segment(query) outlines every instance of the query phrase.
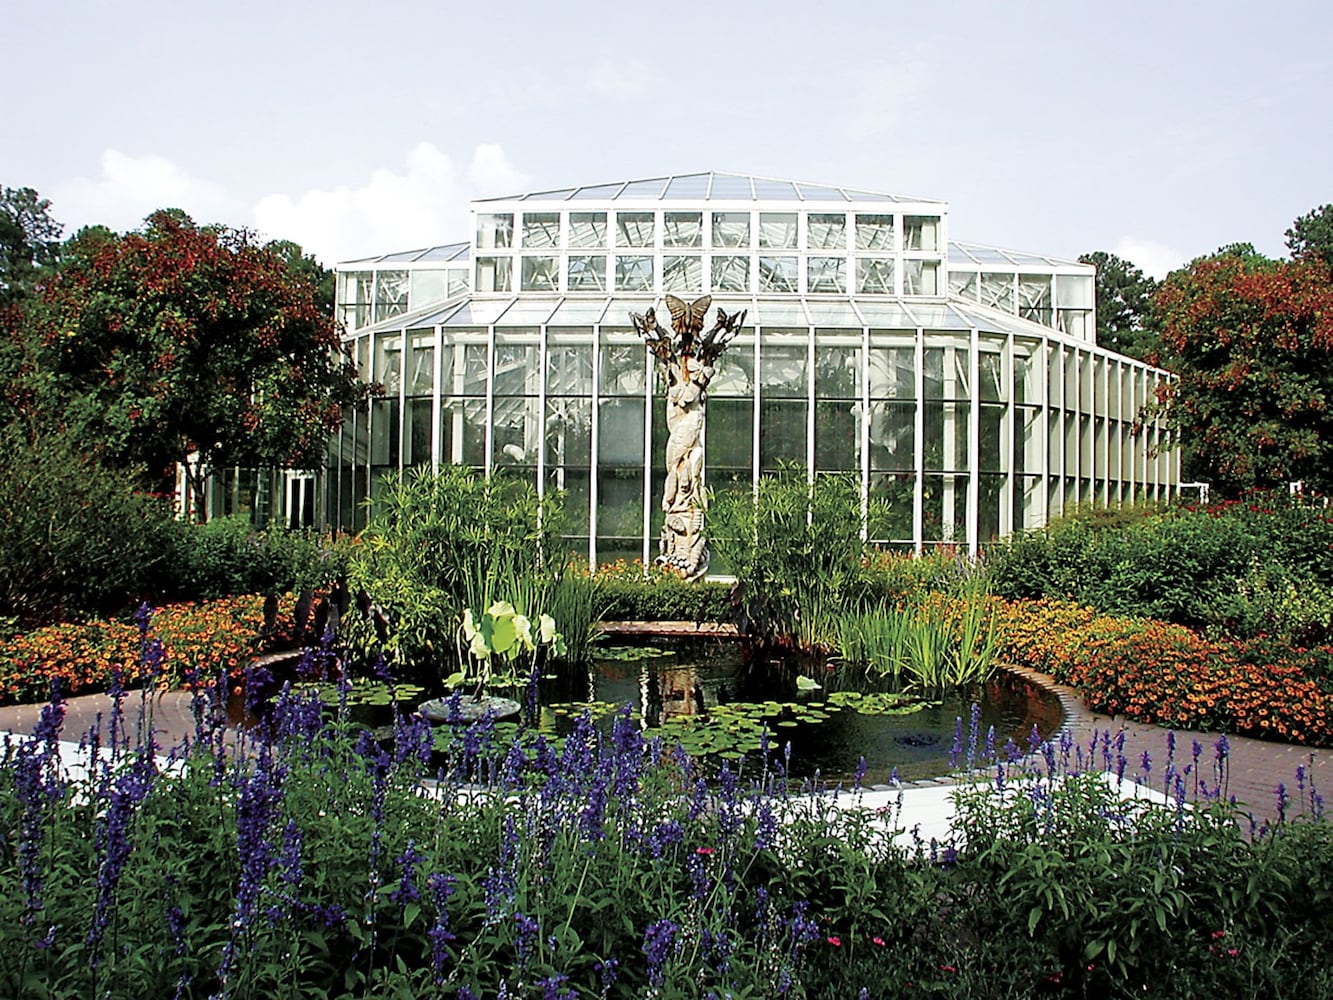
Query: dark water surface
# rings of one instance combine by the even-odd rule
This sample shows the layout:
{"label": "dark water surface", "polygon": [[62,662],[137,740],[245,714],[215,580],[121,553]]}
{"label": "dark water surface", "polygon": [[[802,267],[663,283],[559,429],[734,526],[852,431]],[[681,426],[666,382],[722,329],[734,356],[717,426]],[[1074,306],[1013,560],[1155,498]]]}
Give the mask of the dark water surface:
{"label": "dark water surface", "polygon": [[[790,775],[800,778],[818,773],[829,780],[851,779],[863,755],[867,762],[865,784],[885,783],[895,767],[904,781],[948,774],[957,721],[962,719],[964,748],[968,742],[973,702],[980,706],[979,741],[984,746],[991,726],[997,751],[1011,738],[1025,752],[1034,726],[1043,739],[1055,733],[1064,722],[1064,712],[1056,695],[1013,674],[1001,671],[987,684],[934,697],[940,703],[907,715],[861,714],[851,708],[837,708],[826,701],[837,677],[828,673],[825,689],[798,693],[794,665],[779,659],[757,661],[736,642],[718,641],[707,643],[666,640],[650,644],[660,655],[639,659],[602,659],[587,667],[547,680],[542,689],[543,704],[597,702],[631,706],[637,716],[654,726],[671,717],[704,715],[718,703],[761,702],[821,703],[829,718],[821,722],[803,722],[774,729],[773,742],[780,755],[790,741]],[[747,773],[758,764],[757,759],[745,761]],[[560,728],[573,725],[567,715]]]}

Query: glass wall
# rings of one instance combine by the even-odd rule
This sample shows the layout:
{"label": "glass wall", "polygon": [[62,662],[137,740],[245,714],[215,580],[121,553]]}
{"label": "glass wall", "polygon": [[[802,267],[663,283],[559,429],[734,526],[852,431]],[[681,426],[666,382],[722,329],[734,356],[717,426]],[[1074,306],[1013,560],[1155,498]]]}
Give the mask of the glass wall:
{"label": "glass wall", "polygon": [[[1158,448],[1163,433],[1143,410],[1165,373],[1015,318],[1013,329],[881,322],[868,306],[858,308],[872,320],[862,326],[846,303],[753,300],[747,306],[760,321],[748,324],[719,360],[710,387],[705,433],[706,485],[715,494],[752,489],[757,477],[791,469],[802,475],[847,474],[859,480],[871,512],[867,537],[879,544],[914,550],[947,543],[975,552],[997,536],[1039,525],[1078,502],[1119,503],[1170,495],[1178,476],[1176,452]],[[349,418],[331,446],[324,493],[328,523],[359,528],[364,497],[389,473],[409,466],[454,462],[522,478],[564,496],[569,549],[599,562],[655,556],[659,529],[665,431],[663,388],[649,352],[618,314],[644,302],[614,302],[583,312],[606,321],[562,325],[562,305],[554,301],[521,312],[552,317],[536,325],[505,325],[503,319],[479,325],[446,320],[427,328],[377,329],[353,338],[353,356],[384,393]],[[702,231],[738,241],[760,239],[733,220],[712,218]],[[696,239],[693,220],[675,220],[675,240]],[[931,319],[965,319],[962,313],[942,311]],[[775,220],[771,240],[786,239]]]}

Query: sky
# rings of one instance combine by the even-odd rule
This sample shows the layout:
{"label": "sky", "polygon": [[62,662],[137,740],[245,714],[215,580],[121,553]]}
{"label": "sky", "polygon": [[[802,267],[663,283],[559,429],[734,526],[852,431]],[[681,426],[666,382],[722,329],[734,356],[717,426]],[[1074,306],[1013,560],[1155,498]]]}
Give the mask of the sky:
{"label": "sky", "polygon": [[36,188],[68,235],[90,223],[129,231],[158,207],[300,243],[325,263],[468,239],[470,199],[713,169],[947,200],[952,238],[1069,258],[1098,249],[1114,252],[1156,276],[1222,244],[1247,241],[1274,257],[1285,253],[1284,233],[1295,218],[1332,201],[1333,5],[1322,2],[1023,2],[789,2],[569,3],[231,0],[223,5],[149,0],[4,0],[0,117],[0,186]]}

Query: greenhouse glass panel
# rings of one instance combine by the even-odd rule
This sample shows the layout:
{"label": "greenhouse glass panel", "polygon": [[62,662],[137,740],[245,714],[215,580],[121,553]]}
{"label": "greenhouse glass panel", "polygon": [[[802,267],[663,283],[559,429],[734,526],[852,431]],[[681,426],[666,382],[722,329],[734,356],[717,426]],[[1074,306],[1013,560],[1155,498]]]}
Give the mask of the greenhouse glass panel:
{"label": "greenhouse glass panel", "polygon": [[477,225],[476,248],[481,249],[496,249],[512,247],[513,225],[513,214],[478,214]]}
{"label": "greenhouse glass panel", "polygon": [[904,236],[904,249],[909,250],[920,250],[931,251],[940,249],[938,237],[940,218],[931,216],[905,216],[903,220]]}
{"label": "greenhouse glass panel", "polygon": [[702,272],[702,258],[696,254],[687,256],[664,256],[663,261],[663,291],[685,293],[693,295],[702,292],[703,281]]}
{"label": "greenhouse glass panel", "polygon": [[1048,326],[1053,324],[1053,312],[1051,304],[1051,275],[1033,275],[1019,274],[1018,282],[1019,315],[1024,318]]}
{"label": "greenhouse glass panel", "polygon": [[641,342],[632,345],[624,344],[604,344],[600,353],[601,362],[600,391],[603,396],[635,396],[642,397],[645,389],[646,367],[649,355]]}
{"label": "greenhouse glass panel", "polygon": [[632,559],[641,557],[644,510],[643,494],[644,478],[642,467],[609,467],[603,464],[598,467],[597,533],[599,561],[607,559],[604,549],[609,547],[619,551],[629,550]]}
{"label": "greenhouse glass panel", "polygon": [[714,212],[712,216],[712,246],[726,248],[749,247],[751,243],[750,236],[750,213],[736,212],[720,213]]}
{"label": "greenhouse glass panel", "polygon": [[815,361],[815,394],[817,398],[859,400],[861,391],[862,353],[860,345],[840,344],[828,344],[825,338],[834,335],[833,331],[817,330],[815,337],[816,342]]}
{"label": "greenhouse glass panel", "polygon": [[375,299],[375,310],[374,321],[378,322],[408,312],[409,280],[407,271],[396,270],[377,272]]}
{"label": "greenhouse glass panel", "polygon": [[847,239],[847,218],[845,214],[810,213],[807,220],[807,245],[810,250],[833,249],[846,250],[848,246]]}
{"label": "greenhouse glass panel", "polygon": [[476,291],[481,292],[508,292],[512,290],[512,260],[508,257],[478,257],[476,263]]}
{"label": "greenhouse glass panel", "polygon": [[759,244],[760,248],[779,249],[796,249],[798,245],[798,214],[793,212],[774,213],[765,211],[759,215]]}
{"label": "greenhouse glass panel", "polygon": [[909,260],[904,261],[904,282],[903,295],[933,296],[938,294],[938,262],[933,261]]}
{"label": "greenhouse glass panel", "polygon": [[951,295],[971,301],[976,301],[978,297],[978,276],[976,272],[950,269],[949,276],[949,291]]}
{"label": "greenhouse glass panel", "polygon": [[775,343],[766,337],[761,343],[760,364],[760,392],[765,397],[799,398],[804,400],[808,395],[808,350],[804,343]]}
{"label": "greenhouse glass panel", "polygon": [[755,178],[753,182],[756,195],[759,199],[793,201],[798,200],[798,195],[794,186],[791,182],[759,178]]}
{"label": "greenhouse glass panel", "polygon": [[400,418],[401,414],[399,398],[374,399],[371,404],[370,437],[370,465],[381,467],[397,467],[400,460],[400,447],[401,436]]}
{"label": "greenhouse glass panel", "polygon": [[433,334],[410,336],[411,351],[406,389],[407,395],[428,395],[432,392],[434,380],[434,353]]}
{"label": "greenhouse glass panel", "polygon": [[653,212],[620,212],[616,214],[617,230],[617,246],[634,247],[653,247],[655,242],[655,220]]}
{"label": "greenhouse glass panel", "polygon": [[869,539],[873,542],[900,542],[911,543],[914,533],[914,497],[916,478],[909,472],[891,475],[872,476],[869,489],[870,515],[868,526]]}
{"label": "greenhouse glass panel", "polygon": [[428,465],[431,461],[431,447],[433,431],[433,404],[431,398],[411,398],[407,401],[406,422],[407,420],[406,443],[403,459],[404,466]]}
{"label": "greenhouse glass panel", "polygon": [[537,459],[537,450],[541,443],[540,428],[541,413],[537,397],[533,396],[497,396],[493,403],[492,426],[493,443],[492,468],[535,467]]}
{"label": "greenhouse glass panel", "polygon": [[968,475],[927,475],[923,481],[923,540],[928,543],[960,543],[966,540],[967,495],[969,479]]}
{"label": "greenhouse glass panel", "polygon": [[591,248],[602,249],[607,247],[607,212],[571,212],[569,219],[569,247],[574,248]]}
{"label": "greenhouse glass panel", "polygon": [[[593,354],[592,344],[588,342],[576,343],[562,343],[552,340],[547,346],[547,378],[546,391],[548,395],[589,396],[592,392],[592,376]],[[570,336],[573,331],[561,331],[561,338]]]}
{"label": "greenhouse glass panel", "polygon": [[402,341],[399,334],[380,334],[375,339],[376,359],[373,379],[383,386],[385,395],[395,396],[399,393],[402,365]]}
{"label": "greenhouse glass panel", "polygon": [[894,279],[894,261],[890,259],[877,259],[857,258],[857,292],[863,294],[880,294],[891,295],[895,294]]}
{"label": "greenhouse glass panel", "polygon": [[981,273],[980,292],[982,304],[1007,313],[1015,313],[1015,275],[1011,273],[1002,273],[985,272]]}
{"label": "greenhouse glass panel", "polygon": [[1006,407],[1002,404],[986,404],[979,406],[979,470],[983,472],[1007,472],[1002,446],[1004,422],[1006,415]]}
{"label": "greenhouse glass panel", "polygon": [[812,293],[846,293],[847,259],[840,257],[809,257],[807,264],[807,281],[808,291]]}
{"label": "greenhouse glass panel", "polygon": [[711,478],[715,470],[725,469],[743,472],[748,481],[753,464],[753,398],[733,397],[710,397],[706,430],[705,453],[708,472]]}
{"label": "greenhouse glass panel", "polygon": [[759,256],[759,263],[760,292],[797,292],[799,288],[799,269],[797,256],[783,257]]}
{"label": "greenhouse glass panel", "polygon": [[564,514],[562,539],[568,551],[586,559],[590,512],[591,470],[586,464],[580,467],[552,463],[548,457],[544,472],[545,487],[548,494],[559,491]]}
{"label": "greenhouse glass panel", "polygon": [[567,290],[572,292],[577,291],[605,291],[607,287],[606,281],[607,259],[605,255],[585,256],[572,255],[568,258],[567,271]]}
{"label": "greenhouse glass panel", "polygon": [[890,252],[896,249],[894,215],[864,214],[855,215],[856,248],[860,250],[868,250],[884,252]]}
{"label": "greenhouse glass panel", "polygon": [[645,408],[643,398],[602,398],[598,404],[599,434],[598,461],[601,466],[632,466],[641,469],[644,461]]}
{"label": "greenhouse glass panel", "polygon": [[468,273],[465,269],[457,268],[451,268],[446,272],[448,277],[448,297],[452,298],[467,291],[469,286],[468,279]]}
{"label": "greenhouse glass panel", "polygon": [[522,217],[522,247],[527,248],[554,248],[560,245],[559,232],[560,217],[558,213],[524,213]]}
{"label": "greenhouse glass panel", "polygon": [[711,199],[750,199],[754,198],[750,177],[731,174],[713,174],[710,195]]}
{"label": "greenhouse glass panel", "polygon": [[915,395],[915,352],[912,346],[882,346],[872,343],[869,366],[870,390],[870,399],[914,399]]}
{"label": "greenhouse glass panel", "polygon": [[820,471],[852,471],[860,468],[860,423],[861,409],[858,402],[844,399],[834,400],[821,399],[815,402],[815,468]]}
{"label": "greenhouse glass panel", "polygon": [[912,470],[915,466],[915,424],[916,404],[912,402],[880,402],[871,403],[869,432],[870,440],[870,462],[872,470],[881,471]]}
{"label": "greenhouse glass panel", "polygon": [[714,291],[732,291],[747,292],[750,288],[750,266],[751,260],[750,256],[713,255],[711,262],[712,279],[711,286]]}
{"label": "greenhouse glass panel", "polygon": [[663,246],[683,248],[701,247],[703,230],[702,213],[696,212],[665,212],[664,220]]}
{"label": "greenhouse glass panel", "polygon": [[522,259],[522,272],[521,287],[523,291],[554,291],[558,289],[558,267],[557,258],[553,256],[539,256],[525,255]]}
{"label": "greenhouse glass panel", "polygon": [[695,174],[679,175],[672,178],[663,197],[667,199],[677,199],[681,198],[700,199],[706,197],[709,187],[710,175],[705,172]]}
{"label": "greenhouse glass panel", "polygon": [[967,469],[970,416],[970,404],[963,402],[949,402],[927,401],[923,403],[924,467],[932,471],[963,471]]}
{"label": "greenhouse glass panel", "polygon": [[545,446],[545,462],[548,468],[581,468],[586,471],[591,462],[592,403],[589,398],[567,397],[548,397],[546,403]]}
{"label": "greenhouse glass panel", "polygon": [[414,269],[410,273],[409,303],[412,310],[419,311],[432,302],[442,301],[448,297],[448,272],[441,269]]}
{"label": "greenhouse glass panel", "polygon": [[776,399],[761,396],[759,439],[760,443],[760,463],[762,472],[773,472],[786,465],[794,465],[805,469],[807,458],[808,425],[807,421],[808,405],[805,399]]}
{"label": "greenhouse glass panel", "polygon": [[1001,530],[1001,510],[1007,488],[1007,478],[1000,475],[980,475],[978,482],[978,510],[977,515],[978,539],[982,544],[999,537]]}
{"label": "greenhouse glass panel", "polygon": [[1001,402],[1005,399],[1003,379],[1003,357],[998,353],[981,351],[978,357],[979,379],[979,396],[982,401]]}
{"label": "greenhouse glass panel", "polygon": [[539,362],[539,349],[536,342],[525,337],[502,340],[497,335],[493,394],[498,401],[503,396],[536,395],[539,390],[540,371]]}
{"label": "greenhouse glass panel", "polygon": [[651,291],[654,283],[653,260],[652,256],[631,256],[617,255],[616,260],[616,289],[622,291]]}

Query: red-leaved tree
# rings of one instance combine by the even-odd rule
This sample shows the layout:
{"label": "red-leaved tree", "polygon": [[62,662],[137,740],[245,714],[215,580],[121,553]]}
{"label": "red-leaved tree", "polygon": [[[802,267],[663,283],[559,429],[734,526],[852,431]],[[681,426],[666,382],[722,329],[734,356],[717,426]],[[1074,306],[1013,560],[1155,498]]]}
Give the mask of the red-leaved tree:
{"label": "red-leaved tree", "polygon": [[85,231],[66,243],[61,265],[30,314],[27,384],[16,396],[25,406],[59,408],[61,423],[81,430],[107,461],[133,469],[148,483],[162,482],[178,464],[186,467],[197,489],[209,471],[230,466],[311,467],[319,464],[328,433],[340,426],[342,408],[361,399],[366,390],[341,347],[337,324],[317,303],[315,285],[293,272],[279,252],[257,244],[247,231],[215,226],[199,227],[179,211],[162,211],[150,216],[141,230],[118,236],[104,229]]}
{"label": "red-leaved tree", "polygon": [[1200,259],[1168,276],[1156,296],[1155,307],[1162,326],[1162,343],[1180,380],[1165,390],[1161,401],[1198,474],[1208,478],[1223,495],[1233,495],[1253,487],[1274,487],[1298,480],[1324,492],[1333,486],[1333,276],[1328,265],[1315,255],[1292,261],[1269,260],[1252,253],[1224,253]]}

